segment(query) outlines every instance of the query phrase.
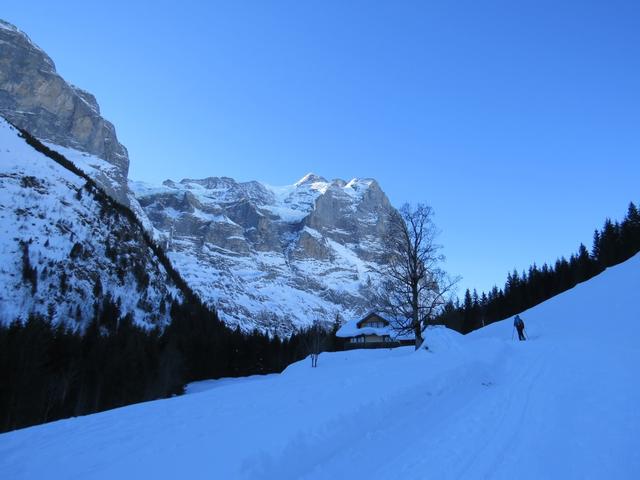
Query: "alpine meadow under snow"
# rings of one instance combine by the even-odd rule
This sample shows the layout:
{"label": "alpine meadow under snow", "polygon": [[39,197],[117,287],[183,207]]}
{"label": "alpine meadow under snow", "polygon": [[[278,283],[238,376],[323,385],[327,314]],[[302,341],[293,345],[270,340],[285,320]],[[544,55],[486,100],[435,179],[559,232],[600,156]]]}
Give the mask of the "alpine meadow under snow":
{"label": "alpine meadow under snow", "polygon": [[530,341],[513,341],[511,320],[498,322],[463,337],[443,327],[430,327],[424,336],[428,349],[361,350],[321,354],[318,368],[312,369],[307,360],[292,365],[279,375],[193,383],[185,396],[150,402],[11,432],[0,436],[0,477],[5,478],[247,478],[417,478],[497,478],[637,478],[640,474],[640,389],[633,369],[639,362],[640,307],[637,292],[640,281],[640,254],[626,262],[522,314]]}

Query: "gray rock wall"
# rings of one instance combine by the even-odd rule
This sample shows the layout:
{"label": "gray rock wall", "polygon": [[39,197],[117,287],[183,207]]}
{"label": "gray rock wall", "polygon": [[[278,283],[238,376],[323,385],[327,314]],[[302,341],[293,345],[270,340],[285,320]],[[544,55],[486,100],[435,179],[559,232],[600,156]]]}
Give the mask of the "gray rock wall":
{"label": "gray rock wall", "polygon": [[118,167],[97,179],[110,194],[123,203],[127,203],[127,177],[129,162],[127,149],[118,142],[114,126],[100,116],[99,106],[93,95],[66,82],[56,71],[54,63],[49,56],[32,42],[27,35],[9,23],[0,20],[0,114],[19,127],[27,130],[41,140],[93,154]]}
{"label": "gray rock wall", "polygon": [[268,187],[257,182],[237,182],[229,178],[184,179],[180,182],[166,181],[162,187],[140,184],[134,187],[137,198],[160,237],[164,237],[169,256],[189,284],[207,302],[215,305],[224,321],[247,329],[258,328],[285,335],[318,319],[332,321],[338,313],[344,318],[360,315],[372,308],[370,303],[373,272],[385,258],[383,240],[393,208],[375,180],[355,179],[348,183],[339,179],[330,181],[310,174],[289,187]]}

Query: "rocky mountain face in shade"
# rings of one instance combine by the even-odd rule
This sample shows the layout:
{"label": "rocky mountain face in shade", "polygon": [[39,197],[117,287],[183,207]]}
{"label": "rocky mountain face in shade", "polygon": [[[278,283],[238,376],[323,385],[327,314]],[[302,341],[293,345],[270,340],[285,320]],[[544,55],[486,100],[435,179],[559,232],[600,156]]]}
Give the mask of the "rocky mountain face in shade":
{"label": "rocky mountain face in shade", "polygon": [[394,209],[374,179],[328,180],[309,173],[294,185],[274,187],[256,181],[238,182],[230,178],[211,177],[199,180],[165,181],[160,187],[133,181],[130,186],[153,226],[156,238],[162,240],[173,263],[193,289],[216,308],[228,323],[247,329],[259,328],[283,334],[308,325],[316,319],[333,320],[339,313],[344,319],[365,312],[370,306],[368,300],[375,275],[371,270],[382,261],[383,251],[382,238],[388,227],[389,215]]}
{"label": "rocky mountain face in shade", "polygon": [[27,35],[11,24],[0,20],[0,115],[19,127],[25,129],[42,141],[53,146],[66,147],[86,154],[87,158],[92,160],[87,169],[112,196],[121,202],[127,204],[127,177],[129,160],[126,148],[118,142],[114,126],[100,115],[99,105],[92,94],[68,83],[57,73],[54,63],[46,53],[31,41]]}

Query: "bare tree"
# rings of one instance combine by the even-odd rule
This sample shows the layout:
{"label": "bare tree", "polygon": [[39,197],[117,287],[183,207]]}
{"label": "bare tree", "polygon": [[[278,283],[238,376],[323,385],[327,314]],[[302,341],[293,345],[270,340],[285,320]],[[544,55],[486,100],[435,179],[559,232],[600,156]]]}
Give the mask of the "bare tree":
{"label": "bare tree", "polygon": [[451,292],[458,279],[449,277],[440,266],[445,257],[440,252],[441,246],[434,241],[439,233],[433,221],[433,209],[429,206],[420,203],[414,208],[406,203],[400,210],[391,214],[388,231],[385,237],[385,260],[380,268],[375,270],[381,277],[381,282],[377,296],[376,302],[382,311],[394,319],[394,327],[398,334],[414,333],[415,337],[415,348],[418,349],[423,343],[423,330],[432,322],[448,299]]}
{"label": "bare tree", "polygon": [[304,348],[310,355],[312,368],[316,368],[318,363],[319,354],[327,348],[329,337],[329,327],[319,319],[315,319],[311,327],[302,334]]}

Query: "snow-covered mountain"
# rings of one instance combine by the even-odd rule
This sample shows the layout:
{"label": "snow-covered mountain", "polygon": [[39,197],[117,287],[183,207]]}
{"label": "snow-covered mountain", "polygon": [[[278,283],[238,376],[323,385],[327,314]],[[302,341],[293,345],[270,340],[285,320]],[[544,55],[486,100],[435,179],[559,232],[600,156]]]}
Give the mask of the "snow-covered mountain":
{"label": "snow-covered mountain", "polygon": [[640,334],[638,287],[640,283],[640,255],[523,313],[530,341],[512,341],[512,320],[496,323],[463,337],[442,327],[430,328],[425,335],[428,351],[406,347],[390,350],[360,350],[321,354],[316,369],[307,360],[293,365],[279,375],[192,383],[186,396],[134,405],[88,416],[64,420],[0,435],[0,477],[13,479],[58,478],[94,479],[143,477],[162,478],[289,479],[461,479],[636,479],[640,470],[640,391],[636,371],[640,356],[637,339]]}
{"label": "snow-covered mountain", "polygon": [[[58,74],[50,57],[15,26],[0,20],[0,115],[18,127],[25,129],[51,149],[61,154],[88,175],[109,195],[132,210],[149,233],[165,247],[174,266],[203,300],[216,307],[226,322],[247,329],[258,328],[286,335],[316,320],[332,321],[339,313],[344,319],[363,313],[372,307],[368,299],[376,276],[370,271],[381,261],[382,241],[392,207],[377,182],[371,179],[338,180],[328,181],[311,173],[291,186],[275,187],[256,182],[237,182],[232,179],[213,177],[200,180],[166,181],[161,187],[127,181],[129,161],[126,148],[119,143],[113,125],[101,117],[99,106],[93,95],[68,83]],[[20,238],[39,242],[58,243],[61,230],[37,230],[37,220]],[[2,194],[4,211],[32,193],[29,187],[18,182]],[[64,221],[77,221],[71,210],[81,208],[77,201],[65,200],[71,205],[55,204],[59,192],[49,194],[47,212],[64,211]],[[4,155],[2,173],[21,171],[18,156]],[[5,228],[10,232],[15,222],[30,223],[33,215],[13,215],[5,217]],[[13,306],[13,314],[28,306],[22,301]],[[15,254],[15,244],[0,246]],[[3,155],[13,148],[11,142],[6,149],[2,143]],[[35,168],[21,174],[36,176]],[[62,219],[46,217],[46,221],[56,223]],[[101,220],[87,216],[84,222]],[[55,184],[61,178],[45,179]],[[95,258],[103,251],[95,248]],[[98,224],[86,228],[104,228]],[[55,296],[47,304],[55,305]]]}
{"label": "snow-covered mountain", "polygon": [[276,187],[254,181],[241,183],[229,178],[212,177],[200,180],[165,181],[160,187],[132,181],[130,187],[153,225],[156,238],[161,239],[173,263],[193,289],[206,301],[216,306],[221,317],[229,323],[246,328],[261,328],[286,334],[317,319],[331,322],[339,313],[343,318],[361,314],[370,308],[371,282],[375,282],[374,268],[382,261],[383,248],[382,239],[387,229],[392,206],[376,181],[371,179],[328,180],[309,173],[293,185]]}
{"label": "snow-covered mountain", "polygon": [[62,322],[72,326],[83,326],[107,296],[119,305],[123,315],[130,314],[137,323],[151,326],[164,324],[168,320],[164,304],[181,296],[164,265],[154,253],[142,227],[134,217],[123,214],[123,209],[83,178],[32,147],[20,136],[18,131],[0,117],[0,321],[9,322],[20,318],[24,320],[31,314],[41,314],[55,323]]}
{"label": "snow-covered mountain", "polygon": [[100,115],[100,109],[94,95],[67,82],[57,73],[54,62],[45,52],[32,42],[26,34],[10,23],[0,20],[0,115],[19,127],[25,129],[42,141],[73,150],[79,162],[94,165],[89,171],[108,193],[122,203],[128,203],[127,178],[129,163],[127,149],[118,141],[114,126]]}

